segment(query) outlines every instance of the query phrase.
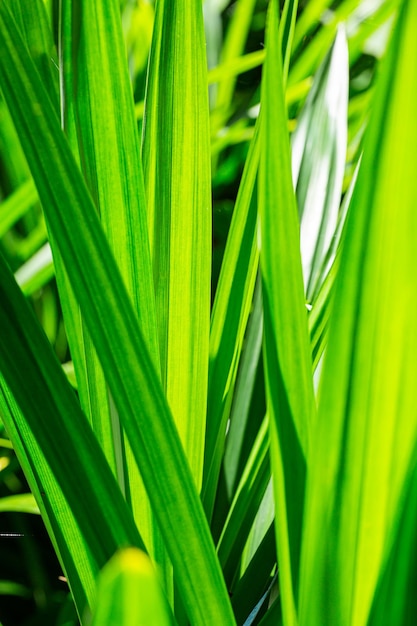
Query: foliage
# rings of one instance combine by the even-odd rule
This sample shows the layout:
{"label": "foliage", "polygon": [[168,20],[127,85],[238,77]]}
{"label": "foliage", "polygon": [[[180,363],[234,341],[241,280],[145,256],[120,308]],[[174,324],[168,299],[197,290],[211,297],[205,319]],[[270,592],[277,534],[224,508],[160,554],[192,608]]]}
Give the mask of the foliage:
{"label": "foliage", "polygon": [[[186,0],[88,3],[0,0],[0,192],[0,313],[1,515],[20,525],[10,534],[24,539],[38,591],[15,573],[0,583],[0,594],[37,599],[36,623],[128,626],[135,623],[193,625],[276,624],[311,626],[414,624],[417,608],[413,599],[417,422],[415,418],[416,289],[413,259],[417,231],[412,147],[417,137],[414,104],[417,100],[417,46],[413,32],[417,11],[414,0],[347,0],[202,2]],[[70,590],[51,593],[28,517],[40,513]],[[25,493],[19,465],[31,490]]]}

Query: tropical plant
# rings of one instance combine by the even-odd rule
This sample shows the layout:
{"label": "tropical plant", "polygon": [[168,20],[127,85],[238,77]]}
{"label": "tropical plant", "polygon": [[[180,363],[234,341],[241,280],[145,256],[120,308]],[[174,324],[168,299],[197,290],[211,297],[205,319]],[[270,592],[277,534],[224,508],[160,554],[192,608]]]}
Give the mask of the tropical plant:
{"label": "tropical plant", "polygon": [[[0,441],[14,477],[12,447],[34,495],[3,495],[3,510],[28,511],[38,508],[64,572],[78,617],[62,613],[58,623],[105,625],[153,624],[318,626],[415,624],[417,609],[413,594],[417,426],[414,392],[417,288],[413,258],[417,237],[413,151],[417,125],[413,107],[417,99],[417,4],[412,0],[270,1],[239,0],[231,12],[227,2],[180,0],[145,3],[0,0],[0,60],[2,177],[0,281],[0,411],[5,430]],[[260,41],[266,14],[265,48],[251,50],[251,37]],[[212,251],[212,206],[214,231],[220,242]],[[9,583],[7,593],[27,593]]]}

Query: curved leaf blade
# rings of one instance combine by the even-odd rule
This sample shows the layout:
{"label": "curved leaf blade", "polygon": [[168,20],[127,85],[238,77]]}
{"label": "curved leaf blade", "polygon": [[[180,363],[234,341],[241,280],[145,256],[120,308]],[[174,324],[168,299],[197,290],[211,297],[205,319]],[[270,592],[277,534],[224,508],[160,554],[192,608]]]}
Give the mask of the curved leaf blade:
{"label": "curved leaf blade", "polygon": [[334,296],[334,304],[320,394],[318,427],[315,435],[306,504],[307,511],[303,544],[303,575],[300,593],[300,623],[308,625],[366,624],[387,545],[396,529],[401,496],[413,458],[417,433],[415,392],[417,333],[414,311],[417,304],[415,273],[415,242],[417,238],[415,168],[412,146],[417,140],[417,123],[414,106],[417,96],[417,44],[412,26],[417,18],[417,4],[404,0],[394,36],[379,77],[370,124],[364,147],[364,154],[350,208]]}
{"label": "curved leaf blade", "polygon": [[[0,370],[2,374],[2,418],[35,487],[35,495],[40,496],[39,506],[46,514],[55,537],[76,539],[69,549],[63,544],[58,545],[60,556],[69,555],[68,565],[71,571],[73,561],[78,562],[79,569],[74,583],[77,587],[75,598],[80,610],[84,609],[81,603],[91,590],[92,578],[120,545],[143,545],[131,515],[106,461],[60,365],[47,339],[2,257],[0,257],[0,288],[2,305],[0,309],[2,332],[0,340]],[[82,536],[64,527],[74,519]],[[10,391],[22,411],[15,411],[8,396]],[[85,564],[78,561],[86,557],[91,570],[85,574]],[[44,457],[36,467],[33,462],[39,458],[39,449]],[[62,514],[69,506],[71,513],[66,520]],[[80,544],[82,540],[87,543],[87,556]],[[58,514],[54,515],[54,507],[58,507]],[[7,389],[3,383],[3,376],[7,384]]]}
{"label": "curved leaf blade", "polygon": [[[139,137],[135,117],[132,91],[123,39],[119,3],[115,0],[82,4],[66,0],[62,2],[60,23],[61,89],[63,126],[93,198],[105,233],[134,306],[157,372],[159,368],[159,358],[154,295]],[[70,346],[77,345],[73,352],[82,407],[91,420],[94,430],[119,481],[121,488],[133,510],[135,518],[150,555],[169,572],[166,554],[136,463],[128,442],[121,431],[121,425],[101,367],[84,322],[81,328],[69,334]],[[64,319],[78,314],[78,305],[58,273],[57,280],[63,294],[70,299],[71,312],[64,310]],[[170,586],[168,572],[166,586]]]}
{"label": "curved leaf blade", "polygon": [[267,406],[270,419],[271,459],[276,507],[277,544],[284,617],[287,624],[296,624],[300,550],[306,468],[309,451],[309,436],[315,412],[315,404],[312,379],[311,350],[308,335],[300,252],[298,215],[292,183],[288,126],[283,84],[281,53],[278,36],[278,3],[274,0],[270,4],[267,27],[266,54],[261,95],[262,146],[259,177],[258,196],[261,230],[261,266],[263,286],[264,318],[264,361],[266,384]]}
{"label": "curved leaf blade", "polygon": [[[235,624],[227,592],[201,503],[155,368],[115,262],[103,233],[92,201],[35,69],[32,65],[10,14],[4,4],[0,4],[0,31],[4,43],[0,52],[0,78],[25,150],[51,230],[59,240],[62,257],[100,359],[115,403],[131,444],[152,505],[176,572],[176,579],[190,620],[197,624],[214,623]],[[42,139],[40,143],[32,141],[34,136]],[[65,212],[61,207],[65,198]],[[111,317],[111,325],[104,322]]]}

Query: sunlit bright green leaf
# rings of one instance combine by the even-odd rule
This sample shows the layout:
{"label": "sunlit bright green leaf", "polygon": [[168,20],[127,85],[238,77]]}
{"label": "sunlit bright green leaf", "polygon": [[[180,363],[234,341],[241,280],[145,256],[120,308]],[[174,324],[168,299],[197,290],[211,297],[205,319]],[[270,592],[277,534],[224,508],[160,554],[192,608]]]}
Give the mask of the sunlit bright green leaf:
{"label": "sunlit bright green leaf", "polygon": [[300,592],[300,624],[307,625],[366,624],[380,571],[399,522],[405,482],[408,478],[417,436],[417,418],[415,407],[417,328],[414,314],[417,304],[415,273],[415,242],[417,237],[415,167],[412,147],[417,139],[417,124],[414,107],[417,97],[417,45],[413,25],[417,18],[417,4],[404,0],[400,18],[380,75],[364,147],[364,156],[351,203],[334,298],[334,306],[320,393],[318,427],[312,442],[311,470],[309,477],[302,559],[302,584]]}
{"label": "sunlit bright green leaf", "polygon": [[[177,583],[190,619],[196,624],[214,623],[233,624],[234,619],[209,530],[175,426],[160,385],[160,381],[108,244],[104,236],[92,202],[46,94],[32,65],[7,7],[0,4],[0,30],[4,43],[0,52],[0,77],[34,177],[51,230],[60,243],[60,251],[104,370],[116,406],[130,441],[150,499],[175,569]],[[34,134],[43,139],[36,144],[31,141]],[[26,123],[29,115],[32,121],[29,129]],[[65,210],[60,210],[65,197]],[[53,178],[49,174],[52,168],[55,173]],[[37,115],[40,106],[43,114]],[[201,586],[206,589],[201,595]]]}
{"label": "sunlit bright green leaf", "polygon": [[27,494],[18,494],[4,497],[0,498],[0,512],[13,512],[11,511],[27,513],[39,514],[39,509],[34,498],[33,494],[29,493]]}
{"label": "sunlit bright green leaf", "polygon": [[[158,372],[159,360],[154,297],[139,138],[135,118],[118,1],[112,1],[79,4],[66,0],[62,4],[60,47],[62,62],[62,100],[63,126],[93,198],[105,233],[138,316],[150,354]],[[117,477],[122,490],[131,506],[150,554],[165,568],[166,556],[132,452],[121,431],[120,420],[87,330],[84,325],[69,333],[70,345],[75,345],[74,359],[82,405]],[[70,299],[68,317],[78,313],[74,297],[67,293]]]}
{"label": "sunlit bright green leaf", "polygon": [[312,383],[310,347],[307,330],[307,313],[304,301],[297,210],[292,183],[289,139],[286,131],[287,123],[281,67],[281,52],[278,42],[278,17],[277,2],[273,1],[270,6],[266,45],[267,52],[262,85],[261,108],[262,142],[258,196],[261,226],[261,265],[263,284],[264,322],[264,356],[267,402],[271,428],[271,447],[276,513],[277,544],[284,617],[288,625],[296,623],[300,549],[306,467],[309,451],[309,436],[313,423],[315,407]]}
{"label": "sunlit bright green leaf", "polygon": [[100,574],[98,581],[97,593],[91,626],[138,626],[142,624],[148,626],[169,626],[172,622],[166,604],[166,600],[162,593],[156,572],[146,554],[133,548],[129,548],[116,554],[106,565]]}
{"label": "sunlit bright green leaf", "polygon": [[410,626],[414,625],[417,607],[416,598],[414,592],[417,573],[416,551],[417,545],[417,506],[416,490],[417,486],[416,455],[414,450],[414,460],[408,477],[404,484],[403,492],[391,544],[386,552],[386,558],[383,566],[380,571],[379,581],[375,593],[368,623],[371,626],[384,626],[388,623]]}
{"label": "sunlit bright green leaf", "polygon": [[143,153],[149,232],[156,298],[162,382],[198,491],[202,482],[207,396],[211,254],[211,217],[209,123],[206,56],[201,3],[182,0],[175,2],[160,0],[157,4],[148,78],[145,111]]}

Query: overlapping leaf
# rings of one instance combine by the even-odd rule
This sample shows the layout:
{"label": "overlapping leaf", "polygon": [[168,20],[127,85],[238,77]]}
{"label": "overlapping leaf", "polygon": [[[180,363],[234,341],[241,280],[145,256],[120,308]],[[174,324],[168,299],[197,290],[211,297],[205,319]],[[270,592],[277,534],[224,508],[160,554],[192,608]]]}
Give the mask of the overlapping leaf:
{"label": "overlapping leaf", "polygon": [[312,382],[310,348],[307,330],[307,314],[304,300],[299,238],[299,227],[296,203],[292,184],[289,139],[286,132],[287,118],[283,88],[281,52],[278,42],[278,16],[277,3],[273,1],[270,6],[266,45],[267,50],[262,87],[262,147],[258,193],[261,227],[261,264],[263,284],[264,319],[264,356],[267,400],[271,429],[271,448],[276,508],[276,525],[284,619],[288,625],[296,623],[300,550],[306,468],[309,451],[309,438],[314,418],[315,406]]}
{"label": "overlapping leaf", "polygon": [[307,625],[366,624],[380,571],[399,519],[405,482],[408,478],[417,436],[417,417],[415,409],[415,393],[417,334],[414,311],[417,304],[415,273],[415,242],[417,238],[415,168],[411,148],[417,138],[417,127],[414,106],[417,96],[417,48],[412,24],[417,20],[417,4],[405,0],[379,82],[364,150],[364,155],[351,205],[335,295],[334,307],[320,397],[318,426],[313,442],[306,507],[307,513],[303,543],[300,623]]}
{"label": "overlapping leaf", "polygon": [[[62,75],[61,102],[63,125],[74,154],[79,162],[106,235],[140,322],[150,354],[158,372],[159,358],[154,297],[139,139],[134,112],[133,101],[122,33],[119,5],[116,1],[77,4],[69,0],[62,2],[60,42],[61,71]],[[64,309],[65,319],[70,318],[68,326],[70,344],[73,348],[74,361],[82,405],[104,450],[128,502],[131,506],[149,552],[166,572],[168,589],[171,584],[166,555],[132,451],[124,436],[118,415],[88,331],[82,322],[73,329],[71,318],[79,315],[77,303],[59,271],[58,282],[63,298],[69,300],[68,308]]]}
{"label": "overlapping leaf", "polygon": [[155,24],[150,58],[145,106],[143,156],[149,233],[156,300],[162,383],[198,490],[202,481],[206,416],[210,311],[211,241],[210,141],[206,58],[202,9],[199,2],[159,0],[156,7]]}
{"label": "overlapping leaf", "polygon": [[[0,29],[3,40],[0,56],[0,78],[25,150],[52,231],[59,240],[61,254],[101,361],[113,397],[137,460],[155,513],[176,571],[178,585],[191,620],[196,624],[204,624],[208,620],[214,623],[233,624],[234,620],[226,590],[202,508],[171,416],[137,319],[102,231],[91,199],[59,126],[59,122],[43,89],[37,71],[33,66],[7,6],[0,4]],[[35,135],[40,142],[32,142]],[[43,451],[48,455],[48,444]],[[49,176],[52,169],[55,173],[54,177]],[[206,589],[201,595],[201,586]]]}

